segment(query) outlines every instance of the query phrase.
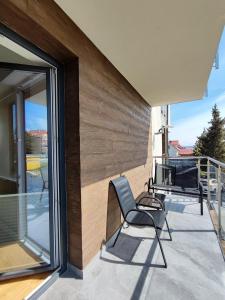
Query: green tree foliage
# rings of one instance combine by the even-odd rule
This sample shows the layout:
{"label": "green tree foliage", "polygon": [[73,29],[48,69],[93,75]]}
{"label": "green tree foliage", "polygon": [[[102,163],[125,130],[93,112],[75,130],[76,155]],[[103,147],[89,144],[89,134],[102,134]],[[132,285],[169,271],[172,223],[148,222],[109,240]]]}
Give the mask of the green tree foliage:
{"label": "green tree foliage", "polygon": [[212,109],[212,118],[210,122],[209,121],[210,126],[206,129],[204,129],[203,133],[198,137],[194,147],[194,155],[199,156],[209,156],[216,159],[221,161],[225,161],[225,132],[224,127],[225,123],[225,119],[220,117],[220,112],[216,104],[215,104],[213,108]]}

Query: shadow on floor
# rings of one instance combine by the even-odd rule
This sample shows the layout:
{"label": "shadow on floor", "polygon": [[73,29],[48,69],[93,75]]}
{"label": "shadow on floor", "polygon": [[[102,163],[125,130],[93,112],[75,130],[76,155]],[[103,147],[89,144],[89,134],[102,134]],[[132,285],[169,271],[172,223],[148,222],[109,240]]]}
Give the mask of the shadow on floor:
{"label": "shadow on floor", "polygon": [[107,248],[107,252],[108,252],[121,259],[125,261],[126,262],[131,262],[140,244],[143,239],[142,239],[138,237],[129,236],[129,235],[122,233],[121,232],[116,243],[114,247],[111,247]]}
{"label": "shadow on floor", "polygon": [[186,205],[179,203],[172,203],[170,200],[167,205],[167,210],[170,211],[176,212],[179,213],[184,213],[184,210]]}
{"label": "shadow on floor", "polygon": [[199,215],[198,213],[185,211],[185,208],[189,206],[198,205],[199,205],[199,202],[197,201],[193,201],[195,202],[191,201],[191,202],[187,200],[186,202],[190,202],[188,203],[181,203],[173,202],[170,200],[168,201],[167,202],[167,211],[168,211],[184,214]]}
{"label": "shadow on floor", "polygon": [[[122,233],[121,233],[119,237],[115,246],[113,247],[109,247],[104,251],[102,250],[100,255],[100,259],[106,262],[116,264],[126,265],[141,266],[144,268],[146,267],[149,271],[149,267],[164,268],[166,267],[164,265],[154,264],[153,265],[152,261],[157,245],[157,240],[155,236],[155,238],[135,237]],[[153,241],[147,257],[144,263],[133,261],[134,256],[143,239],[152,239]],[[113,254],[114,258],[111,255],[110,259],[107,255],[107,253]],[[104,255],[104,252],[106,252],[106,255]],[[117,259],[119,258],[120,260]]]}

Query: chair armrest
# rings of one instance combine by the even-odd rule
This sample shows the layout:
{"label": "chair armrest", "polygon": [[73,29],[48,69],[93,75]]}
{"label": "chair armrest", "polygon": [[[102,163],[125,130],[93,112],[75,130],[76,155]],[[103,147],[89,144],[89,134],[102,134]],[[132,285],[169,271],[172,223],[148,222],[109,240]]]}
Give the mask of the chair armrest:
{"label": "chair armrest", "polygon": [[[165,210],[165,206],[163,202],[159,199],[156,197],[154,197],[150,195],[148,196],[143,196],[137,203],[137,208],[140,204],[141,206],[141,201],[144,199],[149,199],[156,200],[156,202],[158,202],[163,210]],[[153,207],[154,209],[154,206],[146,205],[145,206],[149,207]]]}
{"label": "chair armrest", "polygon": [[149,189],[149,179],[148,182],[145,182],[144,187],[147,186],[148,191]]}
{"label": "chair armrest", "polygon": [[146,182],[144,186],[146,186],[147,184],[148,192],[149,192],[151,188],[151,186],[152,186],[154,182],[153,177],[150,177],[148,181],[149,182]]}
{"label": "chair armrest", "polygon": [[[142,213],[143,214],[148,215],[148,216],[151,220],[154,226],[155,227],[156,227],[154,219],[152,215],[148,212],[144,210],[141,210],[137,208],[138,209],[132,209],[128,211],[125,217],[125,218],[126,223],[127,221],[126,219],[129,213],[134,212]],[[128,223],[129,225],[129,222]]]}

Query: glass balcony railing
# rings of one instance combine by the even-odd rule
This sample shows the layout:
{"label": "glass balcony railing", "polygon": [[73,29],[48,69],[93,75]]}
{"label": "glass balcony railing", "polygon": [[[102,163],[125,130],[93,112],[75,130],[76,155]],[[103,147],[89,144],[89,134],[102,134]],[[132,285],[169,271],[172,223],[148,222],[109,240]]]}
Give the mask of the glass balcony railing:
{"label": "glass balcony railing", "polygon": [[179,171],[180,168],[185,166],[190,167],[196,166],[198,168],[199,172],[198,171],[199,176],[198,181],[202,183],[203,189],[203,193],[204,197],[207,201],[209,208],[214,210],[214,214],[216,217],[216,223],[215,221],[218,233],[220,239],[225,239],[225,164],[210,157],[174,157],[167,157],[157,156],[154,157],[153,170],[153,175],[155,171],[154,167],[156,163],[169,164],[167,165],[174,166]]}
{"label": "glass balcony railing", "polygon": [[1,227],[0,232],[0,253],[4,259],[0,259],[0,273],[3,274],[7,272],[16,272],[22,269],[30,269],[50,264],[49,226],[49,216],[48,191],[43,191],[41,192],[37,192],[16,194],[0,195],[0,223]]}

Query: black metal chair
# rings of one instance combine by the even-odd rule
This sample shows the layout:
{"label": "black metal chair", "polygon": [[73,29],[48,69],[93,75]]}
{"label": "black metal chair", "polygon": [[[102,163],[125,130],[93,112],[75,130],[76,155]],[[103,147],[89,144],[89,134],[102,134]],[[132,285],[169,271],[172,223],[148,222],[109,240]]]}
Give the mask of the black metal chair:
{"label": "black metal chair", "polygon": [[[142,203],[136,203],[128,181],[125,176],[122,176],[110,181],[114,187],[118,200],[119,204],[124,220],[118,232],[114,242],[113,247],[114,247],[116,243],[124,223],[125,221],[128,225],[139,226],[149,226],[155,228],[156,237],[159,244],[162,255],[164,262],[166,268],[167,264],[160,239],[159,237],[158,230],[162,230],[163,225],[165,220],[168,231],[171,242],[172,239],[169,228],[168,223],[166,219],[166,212],[163,205],[159,200],[160,209],[156,209],[152,210],[141,209]],[[153,207],[149,206],[151,208]]]}

